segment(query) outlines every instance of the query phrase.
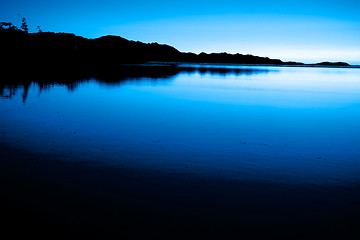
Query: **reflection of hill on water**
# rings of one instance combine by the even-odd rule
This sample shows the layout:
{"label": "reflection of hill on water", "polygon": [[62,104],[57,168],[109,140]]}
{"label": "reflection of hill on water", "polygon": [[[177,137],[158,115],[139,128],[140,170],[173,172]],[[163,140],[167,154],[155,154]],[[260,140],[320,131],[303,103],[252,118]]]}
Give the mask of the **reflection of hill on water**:
{"label": "reflection of hill on water", "polygon": [[198,67],[193,70],[194,72],[197,71],[201,74],[210,74],[229,75],[237,75],[235,76],[242,75],[249,75],[262,73],[266,73],[270,71],[271,70],[265,69],[254,69],[248,68],[250,69],[238,68],[224,68],[202,67]]}
{"label": "reflection of hill on water", "polygon": [[95,80],[103,84],[110,85],[119,85],[137,81],[139,82],[150,81],[155,83],[161,81],[169,81],[179,74],[184,73],[192,74],[193,73],[219,75],[236,75],[234,76],[256,74],[269,72],[271,70],[265,69],[261,69],[247,68],[249,69],[239,68],[211,67],[197,66],[180,66],[173,64],[140,64],[136,65],[121,65],[114,68],[104,68],[93,73],[82,73],[73,69],[51,70],[38,72],[34,71],[22,72],[24,71],[5,71],[1,72],[0,89],[0,95],[4,98],[10,98],[16,94],[19,89],[23,89],[23,101],[25,102],[30,87],[32,83],[36,83],[40,91],[50,88],[56,84],[62,85],[66,85],[70,91],[76,89],[79,84],[91,80]]}

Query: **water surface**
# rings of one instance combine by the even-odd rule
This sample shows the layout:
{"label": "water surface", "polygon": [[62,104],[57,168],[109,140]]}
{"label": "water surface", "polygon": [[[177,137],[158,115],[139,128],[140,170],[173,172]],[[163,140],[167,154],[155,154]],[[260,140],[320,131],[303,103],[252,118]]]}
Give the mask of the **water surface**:
{"label": "water surface", "polygon": [[0,101],[0,142],[36,153],[52,154],[66,161],[94,161],[117,167],[142,169],[173,175],[266,182],[274,182],[298,185],[321,186],[352,186],[360,184],[360,126],[360,69],[330,68],[242,66],[212,66],[192,66],[195,70],[184,69],[173,73],[136,77],[130,76],[120,81],[105,81],[97,78],[75,81],[57,81],[47,84],[35,80],[22,84],[2,86],[2,97]]}

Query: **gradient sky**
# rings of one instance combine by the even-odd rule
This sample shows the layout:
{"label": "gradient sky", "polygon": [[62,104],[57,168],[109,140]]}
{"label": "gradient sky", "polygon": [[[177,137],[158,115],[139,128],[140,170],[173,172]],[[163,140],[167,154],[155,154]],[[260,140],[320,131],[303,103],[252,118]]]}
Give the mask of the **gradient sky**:
{"label": "gradient sky", "polygon": [[142,0],[125,1],[105,0],[100,1],[90,0],[64,0],[60,1],[38,0],[0,0],[0,21],[10,21],[20,27],[21,20],[17,13],[26,17],[31,31],[36,31],[36,26],[40,25],[43,31],[70,32],[86,37],[92,38],[110,34],[119,35],[128,39],[146,42],[156,42],[169,44],[181,51],[203,52],[223,52],[251,54],[286,60],[300,61],[308,63],[323,61],[344,61],[354,64],[360,64],[360,1],[356,0],[309,0],[295,1],[275,0],[271,1],[259,0],[250,1],[228,0],[219,1],[211,0],[206,1],[202,0],[163,1],[157,0],[148,1]]}

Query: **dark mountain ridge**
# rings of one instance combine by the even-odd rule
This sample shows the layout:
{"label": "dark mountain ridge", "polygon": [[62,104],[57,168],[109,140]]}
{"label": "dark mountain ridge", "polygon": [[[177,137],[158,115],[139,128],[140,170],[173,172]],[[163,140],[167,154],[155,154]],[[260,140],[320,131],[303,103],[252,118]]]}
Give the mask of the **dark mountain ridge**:
{"label": "dark mountain ridge", "polygon": [[[119,36],[115,36],[109,35],[93,39],[89,39],[69,33],[63,33],[45,32],[31,33],[11,27],[10,23],[2,23],[0,27],[0,42],[3,49],[2,56],[1,65],[7,68],[22,69],[22,71],[33,71],[37,68],[40,71],[50,71],[64,67],[79,71],[92,71],[112,67],[121,63],[170,62],[214,63],[258,64],[293,65],[304,65],[303,63],[297,62],[284,62],[278,59],[272,59],[265,57],[260,57],[251,55],[220,53],[202,53],[198,54],[181,52],[171,46],[157,43],[144,43],[137,41],[128,40]],[[333,63],[325,62],[318,65],[349,66],[349,64],[341,62]]]}

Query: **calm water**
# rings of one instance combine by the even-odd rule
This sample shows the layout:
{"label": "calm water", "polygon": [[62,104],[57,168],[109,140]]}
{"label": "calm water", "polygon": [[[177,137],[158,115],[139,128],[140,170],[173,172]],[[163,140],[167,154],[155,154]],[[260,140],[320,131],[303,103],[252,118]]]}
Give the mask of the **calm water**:
{"label": "calm water", "polygon": [[14,89],[4,87],[0,105],[0,143],[18,147],[31,152],[52,154],[66,161],[98,161],[108,165],[127,168],[137,168],[177,175],[259,181],[266,181],[296,184],[349,186],[360,184],[360,69],[332,68],[264,67],[241,67],[220,66],[231,71],[213,70],[180,71],[176,74],[155,78],[139,78],[118,82],[108,82],[92,79],[71,84],[53,84],[41,89],[35,80],[29,87],[28,92],[24,94],[24,86]]}

